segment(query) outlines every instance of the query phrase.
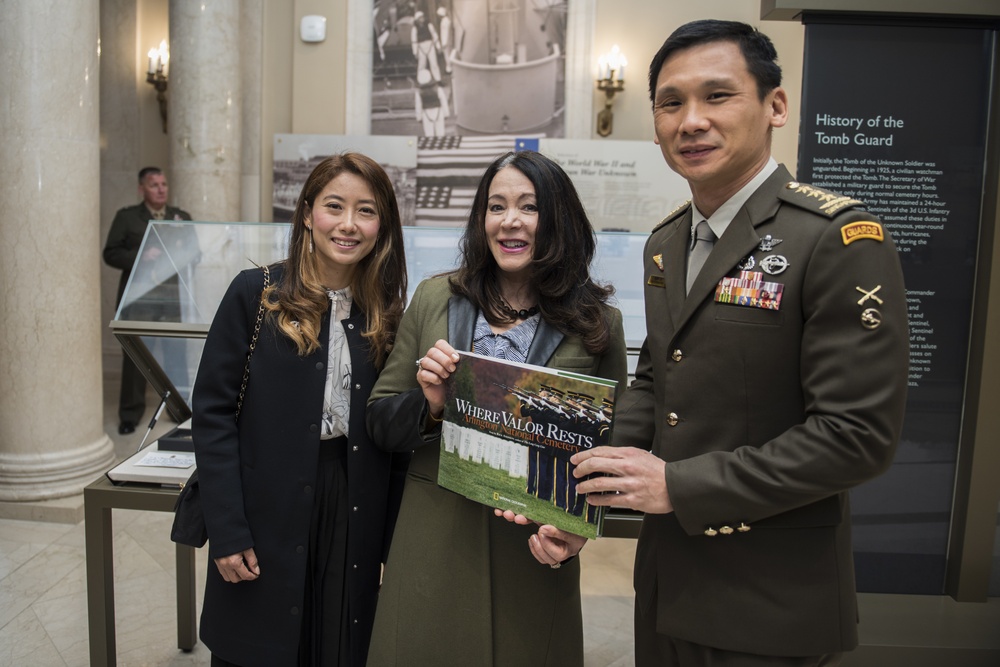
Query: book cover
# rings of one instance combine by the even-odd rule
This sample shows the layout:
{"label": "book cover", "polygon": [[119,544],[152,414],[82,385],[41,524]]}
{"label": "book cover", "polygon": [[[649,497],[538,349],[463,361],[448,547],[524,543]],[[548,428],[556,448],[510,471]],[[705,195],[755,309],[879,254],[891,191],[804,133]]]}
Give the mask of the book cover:
{"label": "book cover", "polygon": [[462,358],[447,383],[447,398],[443,418],[438,484],[484,505],[517,512],[532,520],[590,538],[601,536],[605,508],[588,505],[585,495],[576,493],[577,481],[569,458],[580,451],[611,443],[616,381],[460,352]]}

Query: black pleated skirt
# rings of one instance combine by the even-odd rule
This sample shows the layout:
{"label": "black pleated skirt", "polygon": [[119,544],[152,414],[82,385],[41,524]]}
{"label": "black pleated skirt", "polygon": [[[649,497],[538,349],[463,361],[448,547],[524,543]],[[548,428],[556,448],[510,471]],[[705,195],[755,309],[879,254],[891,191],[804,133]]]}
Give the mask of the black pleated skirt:
{"label": "black pleated skirt", "polygon": [[347,437],[321,441],[315,497],[310,531],[309,552],[299,656],[299,667],[331,667],[348,665],[350,656],[348,597],[346,581],[348,525],[349,515],[347,491]]}

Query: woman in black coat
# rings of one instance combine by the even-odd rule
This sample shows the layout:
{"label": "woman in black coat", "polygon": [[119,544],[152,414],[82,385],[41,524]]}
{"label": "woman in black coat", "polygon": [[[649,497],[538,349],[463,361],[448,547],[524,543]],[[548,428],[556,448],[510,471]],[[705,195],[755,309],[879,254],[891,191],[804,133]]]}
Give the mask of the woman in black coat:
{"label": "woman in black coat", "polygon": [[404,306],[406,278],[400,217],[391,182],[378,164],[363,155],[349,153],[326,158],[309,175],[293,215],[288,259],[270,268],[270,285],[263,293],[265,313],[252,354],[245,393],[240,389],[265,280],[262,268],[239,273],[221,302],[207,338],[193,393],[193,434],[209,541],[209,561],[200,637],[213,653],[212,665],[349,665],[362,667],[366,660],[380,577],[396,516],[408,456],[382,453],[370,444],[365,425],[365,405],[391,347]]}

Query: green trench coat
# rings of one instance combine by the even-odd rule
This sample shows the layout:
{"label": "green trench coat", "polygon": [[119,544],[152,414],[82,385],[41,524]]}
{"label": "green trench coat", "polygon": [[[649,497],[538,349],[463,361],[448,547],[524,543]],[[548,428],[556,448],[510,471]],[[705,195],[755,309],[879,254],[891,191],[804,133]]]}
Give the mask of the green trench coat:
{"label": "green trench coat", "polygon": [[[416,381],[414,363],[439,339],[445,339],[458,349],[471,350],[476,310],[465,298],[452,296],[445,277],[429,279],[419,286],[401,324],[394,349],[372,395],[367,419],[376,446],[391,451],[414,449],[379,601],[368,663],[370,667],[413,665],[499,667],[583,665],[583,642],[578,558],[555,570],[538,563],[528,549],[528,539],[536,528],[511,524],[494,516],[493,510],[436,486],[440,429],[420,435],[426,403]],[[580,340],[564,336],[542,320],[526,360],[530,363],[619,380],[623,387],[627,375],[625,342],[620,312],[609,313],[612,345],[604,355],[588,354]]]}

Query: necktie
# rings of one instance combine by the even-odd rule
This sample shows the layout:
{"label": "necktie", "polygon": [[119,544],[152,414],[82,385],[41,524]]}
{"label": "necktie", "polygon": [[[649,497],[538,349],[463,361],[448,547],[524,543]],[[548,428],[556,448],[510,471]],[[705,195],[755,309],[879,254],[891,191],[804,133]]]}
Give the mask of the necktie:
{"label": "necktie", "polygon": [[705,219],[697,224],[692,235],[692,244],[688,260],[688,268],[686,286],[686,292],[689,292],[693,284],[713,247],[716,237]]}

